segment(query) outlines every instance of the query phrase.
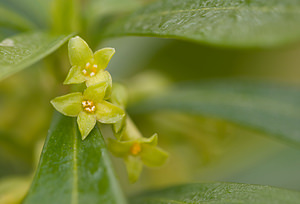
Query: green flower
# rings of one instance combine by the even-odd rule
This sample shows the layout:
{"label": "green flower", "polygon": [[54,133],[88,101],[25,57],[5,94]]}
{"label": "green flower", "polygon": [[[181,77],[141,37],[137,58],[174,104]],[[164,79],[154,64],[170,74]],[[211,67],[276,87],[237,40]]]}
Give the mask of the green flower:
{"label": "green flower", "polygon": [[115,48],[104,48],[99,50],[94,53],[92,51],[84,40],[77,36],[69,40],[68,49],[70,62],[72,66],[63,84],[75,84],[85,82],[87,86],[91,86],[100,82],[107,81],[111,88],[111,77],[108,71],[104,71],[115,52]]}
{"label": "green flower", "polygon": [[121,141],[110,139],[109,140],[108,146],[110,150],[115,156],[123,158],[125,162],[130,182],[135,183],[138,179],[142,170],[143,164],[150,167],[157,167],[163,165],[166,161],[168,157],[168,153],[163,150],[157,146],[157,134],[155,134],[149,138],[145,138],[141,137],[133,140],[125,141]]}
{"label": "green flower", "polygon": [[104,100],[105,95],[108,84],[105,82],[103,82],[98,84],[87,87],[83,93],[77,92],[58,97],[57,97],[51,101],[52,104],[56,110],[67,116],[73,117],[77,116],[77,120],[78,126],[82,136],[83,141],[86,138],[95,125],[97,120],[102,123],[111,124],[121,121],[125,114],[124,111],[120,108]]}

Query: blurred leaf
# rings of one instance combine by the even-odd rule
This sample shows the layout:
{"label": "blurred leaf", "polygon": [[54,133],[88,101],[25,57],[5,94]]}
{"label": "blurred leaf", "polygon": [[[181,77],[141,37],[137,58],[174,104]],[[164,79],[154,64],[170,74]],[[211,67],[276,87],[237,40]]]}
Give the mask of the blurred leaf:
{"label": "blurred leaf", "polygon": [[0,27],[0,41],[10,36],[17,34],[17,31],[13,29],[5,27]]}
{"label": "blurred leaf", "polygon": [[142,194],[141,196],[135,197],[131,200],[133,204],[165,204],[174,203],[197,204],[203,203],[212,204],[228,204],[237,203],[258,204],[262,203],[267,204],[283,203],[287,204],[291,204],[298,203],[300,198],[300,193],[295,191],[266,186],[244,184],[226,183],[207,183],[203,184],[188,184],[180,186],[172,187],[167,188],[159,191],[155,191]]}
{"label": "blurred leaf", "polygon": [[102,1],[96,0],[88,0],[83,10],[84,18],[84,24],[88,41],[92,48],[98,45],[102,40],[102,36],[98,34],[102,33],[106,26],[108,26],[118,17],[122,16],[126,13],[132,12],[144,4],[139,0],[100,0]]}
{"label": "blurred leaf", "polygon": [[12,11],[6,8],[2,7],[0,7],[0,23],[1,27],[7,27],[22,31],[27,31],[32,29],[35,28],[35,25],[31,22],[26,19],[22,16],[19,15],[19,14]]}
{"label": "blurred leaf", "polygon": [[96,0],[90,0],[87,5],[86,8],[86,13],[88,20],[92,22],[96,20],[100,17],[104,15],[113,14],[119,14],[119,13],[131,11],[137,8],[142,4],[141,1],[137,0],[100,0],[102,1]]}
{"label": "blurred leaf", "polygon": [[20,34],[4,40],[0,43],[0,80],[1,80],[29,66],[48,55],[57,49],[69,39],[73,35],[68,35],[52,36],[46,33],[36,32],[34,33]]}
{"label": "blurred leaf", "polygon": [[231,1],[203,0],[205,1],[189,0],[184,1],[180,0],[162,0],[143,8],[126,18],[124,18],[112,25],[104,34],[106,36],[122,36],[126,35],[147,36],[153,36],[167,38],[173,38],[224,46],[241,47],[262,47],[278,45],[289,43],[300,40],[300,2],[296,0],[290,0],[280,1],[276,0],[246,1],[235,0]]}
{"label": "blurred leaf", "polygon": [[6,134],[2,132],[0,132],[0,167],[1,165],[0,172],[0,178],[4,176],[4,175],[20,173],[26,173],[30,172],[31,169],[32,155],[31,149],[27,148],[24,144],[12,137],[12,135]]}
{"label": "blurred leaf", "polygon": [[299,124],[300,118],[300,90],[291,88],[257,83],[226,81],[179,84],[172,89],[158,96],[146,99],[132,107],[131,110],[134,113],[147,113],[155,111],[170,110],[179,111],[213,117],[218,117],[255,130],[261,131],[281,140],[300,147],[300,128]]}
{"label": "blurred leaf", "polygon": [[12,11],[19,14],[20,15],[24,18],[24,20],[32,22],[32,23],[41,28],[47,28],[49,25],[50,2],[53,0],[44,0],[40,1],[32,0],[0,0],[0,7],[4,7],[8,8]]}
{"label": "blurred leaf", "polygon": [[119,80],[124,80],[124,78],[134,75],[147,66],[147,64],[153,57],[168,41],[161,39],[142,37],[127,37],[121,38],[108,39],[102,42],[100,47],[96,47],[99,49],[102,47],[112,47],[116,49],[116,52],[113,58],[110,62],[107,69],[108,69],[114,79]]}
{"label": "blurred leaf", "polygon": [[98,128],[94,128],[88,137],[83,142],[78,130],[75,118],[63,116],[60,114],[55,114],[54,119],[44,146],[39,165],[34,180],[24,203],[28,203],[32,204],[37,203],[79,203],[115,203],[120,204],[125,203],[122,193],[119,187],[111,165],[110,159],[102,136]]}
{"label": "blurred leaf", "polygon": [[0,180],[0,203],[3,204],[19,204],[25,196],[28,189],[30,185],[30,182],[31,178],[25,177],[9,177],[11,178],[6,178],[2,180]]}
{"label": "blurred leaf", "polygon": [[80,1],[78,0],[63,0],[65,1],[57,0],[53,0],[52,11],[52,21],[53,31],[58,34],[65,33],[78,32],[78,31],[80,27]]}

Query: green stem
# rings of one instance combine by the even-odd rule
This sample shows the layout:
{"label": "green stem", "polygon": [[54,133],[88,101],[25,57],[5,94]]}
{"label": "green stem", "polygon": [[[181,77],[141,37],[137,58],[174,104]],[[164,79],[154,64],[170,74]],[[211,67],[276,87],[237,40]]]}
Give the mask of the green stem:
{"label": "green stem", "polygon": [[136,140],[143,137],[142,136],[142,135],[134,123],[129,116],[128,114],[126,117],[126,129],[125,133],[122,138],[122,140],[128,141],[131,140]]}

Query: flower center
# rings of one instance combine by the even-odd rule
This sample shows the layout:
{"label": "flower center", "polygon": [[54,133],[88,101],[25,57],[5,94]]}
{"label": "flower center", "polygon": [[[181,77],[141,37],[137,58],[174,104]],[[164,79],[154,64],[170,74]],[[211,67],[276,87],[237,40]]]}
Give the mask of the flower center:
{"label": "flower center", "polygon": [[99,67],[95,64],[91,64],[89,61],[88,64],[87,62],[84,68],[82,71],[82,72],[85,76],[89,76],[91,77],[95,75],[97,71],[97,67]]}
{"label": "flower center", "polygon": [[96,107],[93,102],[94,101],[86,100],[84,101],[82,101],[82,106],[85,111],[90,113],[94,113],[96,109]]}
{"label": "flower center", "polygon": [[142,150],[141,147],[140,143],[137,142],[133,143],[133,144],[130,149],[130,153],[135,156],[139,154],[141,151]]}

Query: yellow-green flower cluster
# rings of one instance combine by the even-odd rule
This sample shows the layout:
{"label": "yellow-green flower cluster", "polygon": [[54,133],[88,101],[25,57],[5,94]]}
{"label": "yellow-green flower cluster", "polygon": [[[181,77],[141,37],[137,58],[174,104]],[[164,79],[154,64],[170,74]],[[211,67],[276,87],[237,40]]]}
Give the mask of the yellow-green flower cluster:
{"label": "yellow-green flower cluster", "polygon": [[83,140],[86,138],[94,127],[97,121],[107,124],[113,124],[113,129],[116,139],[108,139],[108,147],[115,156],[123,158],[126,165],[130,181],[134,182],[139,178],[144,164],[150,167],[155,167],[163,165],[166,161],[169,154],[157,146],[157,133],[149,138],[144,138],[129,117],[124,115],[127,102],[127,91],[121,84],[112,84],[112,79],[110,74],[105,69],[115,52],[114,48],[104,48],[93,53],[85,41],[78,37],[70,39],[68,47],[69,51],[69,58],[72,66],[63,84],[77,84],[85,82],[86,88],[83,93],[79,92],[72,93],[55,98],[51,102],[55,109],[67,116],[73,117],[77,117],[78,126]]}
{"label": "yellow-green flower cluster", "polygon": [[121,108],[107,101],[110,97],[112,84],[112,79],[109,73],[105,69],[109,62],[115,51],[113,48],[103,48],[94,53],[92,51],[84,40],[79,37],[75,37],[70,40],[68,45],[69,57],[72,66],[64,83],[65,84],[77,84],[85,82],[87,87],[83,93],[77,92],[58,97],[52,100],[51,102],[55,109],[67,116],[73,117],[77,117],[77,122],[82,138],[85,139],[94,127],[97,121],[107,124],[112,124],[121,121],[125,114]]}
{"label": "yellow-green flower cluster", "polygon": [[[142,171],[143,164],[149,167],[158,167],[164,164],[168,157],[168,153],[163,150],[157,146],[157,134],[155,134],[149,138],[145,138],[136,127],[128,115],[118,122],[113,125],[113,130],[115,135],[117,139],[109,139],[108,146],[110,150],[115,156],[123,158],[125,162],[129,178],[129,180],[133,183],[137,181]],[[112,89],[111,102],[116,105],[125,109],[127,102],[127,94],[126,90],[123,86],[118,84],[114,84]]]}

